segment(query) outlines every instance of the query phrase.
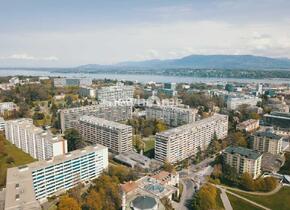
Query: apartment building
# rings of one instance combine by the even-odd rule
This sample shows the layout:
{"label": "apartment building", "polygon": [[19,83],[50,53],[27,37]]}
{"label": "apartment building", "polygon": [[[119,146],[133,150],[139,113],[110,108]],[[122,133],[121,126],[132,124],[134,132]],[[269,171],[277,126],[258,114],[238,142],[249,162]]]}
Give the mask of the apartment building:
{"label": "apartment building", "polygon": [[0,131],[4,131],[5,129],[5,121],[1,116],[0,118]]}
{"label": "apartment building", "polygon": [[101,145],[87,146],[83,149],[73,151],[64,155],[57,156],[52,159],[39,161],[19,167],[9,168],[7,174],[5,204],[5,210],[14,210],[18,209],[31,210],[41,210],[40,203],[46,198],[54,195],[58,195],[75,186],[80,183],[97,178],[108,166],[108,149]]}
{"label": "apartment building", "polygon": [[241,97],[229,97],[227,100],[227,108],[230,110],[234,110],[240,108],[238,107],[244,104],[251,106],[256,106],[259,101],[260,103],[261,99],[257,97],[247,96],[243,96]]}
{"label": "apartment building", "polygon": [[156,119],[163,120],[168,126],[175,127],[194,122],[197,111],[196,109],[192,109],[188,107],[165,106],[160,105],[154,105],[150,106],[146,106],[146,118],[149,119]]}
{"label": "apartment building", "polygon": [[258,178],[261,173],[261,171],[262,153],[249,149],[242,147],[235,147],[231,146],[226,148],[223,152],[223,158],[224,164],[226,164],[236,169],[237,172],[242,175],[244,173],[249,173],[254,179]]}
{"label": "apartment building", "polygon": [[236,128],[238,130],[247,132],[251,132],[258,129],[259,127],[259,120],[251,119],[244,121],[238,124]]}
{"label": "apartment building", "polygon": [[258,131],[251,136],[251,143],[252,149],[262,152],[267,152],[273,154],[278,154],[282,152],[282,149],[283,137],[273,133],[269,131]]}
{"label": "apartment building", "polygon": [[0,104],[0,114],[2,115],[7,111],[13,111],[18,109],[16,108],[18,108],[16,104],[12,102],[3,102],[1,103]]}
{"label": "apartment building", "polygon": [[226,115],[214,114],[214,115],[205,119],[188,124],[159,133],[156,134],[155,153],[155,159],[161,161],[167,161],[171,163],[175,163],[183,160],[196,154],[200,150],[205,150],[215,136],[215,134],[218,139],[222,139],[226,137],[228,133],[228,116]]}
{"label": "apartment building", "polygon": [[130,119],[132,116],[132,106],[123,105],[105,104],[97,104],[99,105],[94,105],[78,107],[75,108],[63,109],[59,111],[60,120],[61,124],[61,129],[63,133],[66,129],[73,128],[75,123],[79,120],[80,117],[86,115],[90,115],[95,116],[99,118],[103,118],[107,120],[114,121],[122,121]]}
{"label": "apartment building", "polygon": [[5,133],[6,139],[17,147],[21,149],[25,152],[29,154],[36,159],[43,160],[48,159],[55,156],[67,153],[67,141],[58,135],[54,135],[49,131],[47,131],[33,125],[32,119],[24,118],[19,119],[6,121],[5,122]]}
{"label": "apartment building", "polygon": [[54,78],[54,86],[57,87],[74,86],[81,86],[85,85],[87,86],[92,85],[92,79],[90,78]]}
{"label": "apartment building", "polygon": [[82,116],[76,124],[76,129],[78,129],[80,134],[84,140],[93,143],[97,143],[105,146],[109,148],[109,150],[115,153],[120,153],[130,151],[132,151],[132,127],[130,126],[110,121],[92,116]]}
{"label": "apartment building", "polygon": [[100,101],[111,101],[126,100],[132,98],[133,98],[134,92],[134,86],[131,86],[125,85],[122,83],[117,83],[115,86],[103,87],[97,90],[97,99]]}
{"label": "apartment building", "polygon": [[96,98],[97,96],[97,89],[89,86],[81,86],[79,91],[79,95],[81,95],[83,97]]}

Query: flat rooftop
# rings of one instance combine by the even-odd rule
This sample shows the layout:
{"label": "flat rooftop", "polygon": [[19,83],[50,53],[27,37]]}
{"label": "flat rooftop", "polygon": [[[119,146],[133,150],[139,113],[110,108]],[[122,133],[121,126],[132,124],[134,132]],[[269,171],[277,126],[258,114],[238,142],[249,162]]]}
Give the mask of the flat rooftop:
{"label": "flat rooftop", "polygon": [[33,184],[32,173],[33,171],[47,167],[51,165],[55,165],[62,162],[80,157],[84,155],[84,153],[94,152],[100,150],[106,149],[108,148],[98,144],[94,146],[89,146],[82,149],[73,151],[64,155],[55,156],[55,157],[49,160],[43,160],[35,162],[25,165],[8,169],[7,172],[6,195],[5,200],[5,210],[16,209],[20,207],[25,210],[41,209],[39,204],[35,198],[35,194],[33,188]]}
{"label": "flat rooftop", "polygon": [[262,157],[262,153],[247,148],[241,147],[236,147],[230,146],[225,149],[226,154],[227,153],[234,154],[238,154],[249,159],[251,159],[255,160],[259,158],[261,155]]}
{"label": "flat rooftop", "polygon": [[259,131],[254,133],[255,136],[259,136],[268,138],[276,140],[278,140],[282,139],[282,136],[280,136],[276,134],[269,131]]}
{"label": "flat rooftop", "polygon": [[163,132],[158,133],[155,135],[158,135],[166,137],[170,137],[170,136],[185,132],[185,131],[189,131],[193,128],[196,127],[203,126],[214,121],[223,119],[227,119],[228,117],[227,115],[215,114],[214,115],[204,119],[187,124],[185,124],[185,125],[170,129]]}

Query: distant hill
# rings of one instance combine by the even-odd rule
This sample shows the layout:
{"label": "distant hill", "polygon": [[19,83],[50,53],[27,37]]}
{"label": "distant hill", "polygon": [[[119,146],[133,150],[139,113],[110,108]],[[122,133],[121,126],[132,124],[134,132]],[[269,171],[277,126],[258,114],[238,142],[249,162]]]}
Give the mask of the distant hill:
{"label": "distant hill", "polygon": [[144,69],[149,68],[154,69],[181,68],[204,69],[231,69],[235,70],[239,69],[260,70],[258,69],[265,70],[269,69],[278,70],[290,70],[290,60],[283,58],[272,58],[259,56],[247,55],[192,55],[177,59],[160,60],[156,59],[154,60],[136,61],[123,62],[113,65],[109,66],[93,64],[86,65],[77,67],[79,69],[101,69],[112,68],[116,69],[121,68],[139,68]]}
{"label": "distant hill", "polygon": [[290,59],[277,59],[266,57],[257,56],[249,55],[191,55],[179,59],[163,60],[151,60],[136,62],[124,62],[117,65],[124,66],[149,67],[153,68],[157,67],[158,68],[183,68],[206,69],[290,69]]}

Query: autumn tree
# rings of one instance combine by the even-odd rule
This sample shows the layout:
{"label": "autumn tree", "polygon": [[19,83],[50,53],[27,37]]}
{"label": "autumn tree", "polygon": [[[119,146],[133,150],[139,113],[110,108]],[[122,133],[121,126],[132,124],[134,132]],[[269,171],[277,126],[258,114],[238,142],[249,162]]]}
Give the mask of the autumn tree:
{"label": "autumn tree", "polygon": [[215,186],[208,184],[206,184],[202,186],[198,192],[198,193],[195,194],[193,198],[192,205],[193,209],[198,210],[203,210],[216,209],[217,205],[216,200],[218,193],[217,195],[217,190]]}
{"label": "autumn tree", "polygon": [[76,200],[72,198],[67,195],[64,195],[60,197],[60,200],[58,205],[58,209],[61,210],[81,210],[81,208],[77,201]]}
{"label": "autumn tree", "polygon": [[241,183],[240,183],[242,187],[244,190],[253,191],[255,190],[255,183],[253,179],[249,173],[244,173],[241,178]]}
{"label": "autumn tree", "polygon": [[163,170],[164,170],[171,173],[175,171],[175,169],[174,165],[173,165],[167,161],[165,161],[163,165]]}
{"label": "autumn tree", "polygon": [[105,198],[104,199],[105,194],[104,196],[104,191],[102,190],[99,192],[94,191],[96,190],[90,190],[88,193],[87,197],[86,198],[86,207],[87,205],[90,209],[97,210],[102,210],[103,208],[103,201]]}

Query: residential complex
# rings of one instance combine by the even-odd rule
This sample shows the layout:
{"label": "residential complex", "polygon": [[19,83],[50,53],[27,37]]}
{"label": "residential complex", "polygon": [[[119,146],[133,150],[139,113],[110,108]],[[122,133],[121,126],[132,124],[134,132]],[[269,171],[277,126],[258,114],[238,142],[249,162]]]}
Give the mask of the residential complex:
{"label": "residential complex", "polygon": [[111,101],[126,100],[132,98],[133,98],[134,92],[134,86],[131,86],[125,85],[122,83],[117,83],[116,86],[102,87],[102,88],[97,90],[97,99],[100,101]]}
{"label": "residential complex", "polygon": [[4,102],[0,103],[0,114],[2,115],[7,111],[12,111],[17,110],[17,105],[15,103],[11,102]]}
{"label": "residential complex", "polygon": [[92,84],[92,79],[88,78],[54,78],[54,86],[57,87],[74,86],[93,85]]}
{"label": "residential complex", "polygon": [[109,148],[109,150],[115,153],[120,153],[130,151],[132,151],[132,127],[130,126],[111,121],[108,121],[104,119],[98,118],[94,116],[82,116],[76,124],[75,123],[75,128],[78,129],[80,134],[84,140],[93,143],[97,143],[105,146]]}
{"label": "residential complex", "polygon": [[238,107],[244,104],[251,106],[256,106],[259,101],[261,101],[261,99],[257,97],[245,96],[241,97],[229,97],[227,101],[227,108],[230,110],[234,110],[238,108],[240,108]]}
{"label": "residential complex", "polygon": [[219,139],[222,139],[226,137],[228,133],[228,116],[224,115],[216,114],[212,116],[199,121],[188,124],[175,128],[156,134],[155,153],[155,159],[162,161],[167,161],[173,163],[184,160],[185,159],[196,154],[200,150],[205,150],[215,136]]}
{"label": "residential complex", "polygon": [[22,118],[21,119],[11,120],[5,122],[5,133],[6,139],[16,146],[32,156],[32,157],[36,159],[43,160],[48,159],[55,156],[67,153],[67,141],[60,136],[53,135],[50,131],[47,131],[33,125],[32,119]]}
{"label": "residential complex", "polygon": [[282,152],[282,149],[283,137],[275,134],[271,132],[267,131],[258,131],[251,136],[251,143],[252,149],[262,152],[266,152],[276,155],[274,154],[278,154]]}
{"label": "residential complex", "polygon": [[236,127],[237,130],[248,132],[251,132],[258,129],[259,127],[259,120],[251,119],[244,121],[238,124]]}
{"label": "residential complex", "polygon": [[241,174],[245,173],[249,173],[255,180],[261,173],[261,172],[262,153],[249,149],[242,147],[235,147],[231,146],[226,148],[223,152],[223,158],[224,164],[226,164],[236,169],[237,173]]}
{"label": "residential complex", "polygon": [[97,96],[97,89],[89,86],[81,86],[79,91],[79,95],[83,97],[96,98]]}
{"label": "residential complex", "polygon": [[164,121],[168,126],[175,127],[194,122],[197,111],[196,109],[192,109],[188,107],[165,106],[160,105],[154,105],[150,106],[146,106],[146,118],[149,119],[159,119]]}
{"label": "residential complex", "polygon": [[73,125],[78,121],[81,116],[87,115],[91,115],[95,116],[99,118],[103,118],[107,120],[114,121],[122,121],[130,119],[132,116],[132,108],[131,106],[123,105],[116,105],[98,104],[100,105],[95,105],[85,106],[60,110],[60,115],[61,129],[63,133],[66,129],[73,128]]}
{"label": "residential complex", "polygon": [[51,196],[60,194],[82,182],[96,178],[108,167],[108,150],[106,147],[99,145],[87,147],[81,150],[76,150],[67,154],[54,157],[53,159],[40,161],[19,167],[9,168],[7,172],[7,178],[5,194],[5,210],[14,210],[19,209],[30,210],[36,210],[41,209],[39,201]]}

